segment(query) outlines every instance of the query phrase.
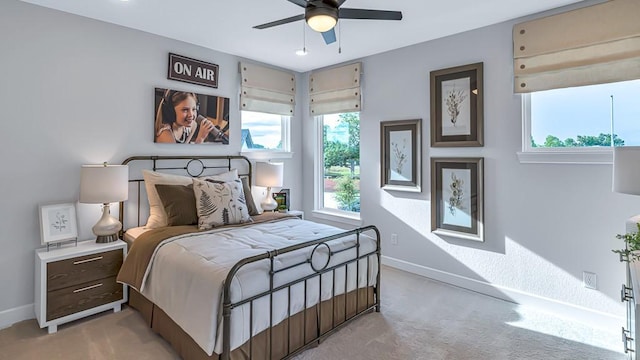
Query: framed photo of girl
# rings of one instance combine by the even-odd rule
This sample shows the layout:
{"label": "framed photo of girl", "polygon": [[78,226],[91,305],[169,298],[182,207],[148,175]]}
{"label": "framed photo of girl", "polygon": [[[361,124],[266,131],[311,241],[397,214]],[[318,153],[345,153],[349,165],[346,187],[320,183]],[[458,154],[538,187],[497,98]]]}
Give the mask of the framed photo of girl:
{"label": "framed photo of girl", "polygon": [[421,119],[409,120],[385,121],[380,123],[381,148],[381,189],[390,190],[416,192],[421,192]]}
{"label": "framed photo of girl", "polygon": [[215,143],[229,145],[229,98],[200,94],[192,92],[161,88],[155,88],[154,127],[154,143],[189,144]]}
{"label": "framed photo of girl", "polygon": [[483,146],[483,62],[433,71],[430,74],[431,143],[431,147],[476,146]]}
{"label": "framed photo of girl", "polygon": [[483,158],[431,158],[431,231],[436,234],[441,235],[483,242],[484,240],[483,203]]}

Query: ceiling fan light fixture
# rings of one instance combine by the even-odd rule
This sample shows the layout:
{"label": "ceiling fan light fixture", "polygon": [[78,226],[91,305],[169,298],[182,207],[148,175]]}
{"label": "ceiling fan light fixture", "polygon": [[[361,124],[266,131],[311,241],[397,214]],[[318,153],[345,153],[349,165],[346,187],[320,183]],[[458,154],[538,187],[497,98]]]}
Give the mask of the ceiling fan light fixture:
{"label": "ceiling fan light fixture", "polygon": [[325,32],[330,30],[336,25],[338,18],[338,8],[313,7],[315,8],[308,8],[305,15],[305,19],[310,28],[318,32]]}

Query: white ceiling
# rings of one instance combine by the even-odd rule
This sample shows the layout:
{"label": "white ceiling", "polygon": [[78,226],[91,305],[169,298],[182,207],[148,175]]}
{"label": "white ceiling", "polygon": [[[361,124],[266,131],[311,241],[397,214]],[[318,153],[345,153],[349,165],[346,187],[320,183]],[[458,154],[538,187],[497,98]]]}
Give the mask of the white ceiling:
{"label": "white ceiling", "polygon": [[299,21],[262,30],[252,29],[253,26],[304,13],[304,9],[285,0],[127,0],[21,0],[31,3],[155,34],[296,71],[303,72],[379,53],[497,23],[580,1],[575,0],[347,0],[341,7],[403,11],[402,21],[359,20],[340,20],[336,32],[339,41],[329,45],[325,44],[321,35],[306,27],[306,45],[308,56],[296,56],[295,51],[303,47],[303,22]]}

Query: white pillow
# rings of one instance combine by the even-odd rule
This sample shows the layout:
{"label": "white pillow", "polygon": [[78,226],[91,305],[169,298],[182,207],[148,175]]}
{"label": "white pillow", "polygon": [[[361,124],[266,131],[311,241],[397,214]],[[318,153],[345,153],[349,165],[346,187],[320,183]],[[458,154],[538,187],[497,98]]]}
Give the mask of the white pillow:
{"label": "white pillow", "polygon": [[221,183],[215,183],[197,179],[193,179],[193,188],[196,201],[196,207],[198,218],[198,226],[200,230],[205,230],[224,225],[244,223],[252,221],[248,211],[241,180],[237,180]]}
{"label": "white pillow", "polygon": [[[188,185],[192,183],[192,177],[157,172],[149,170],[142,170],[142,173],[149,203],[149,216],[145,228],[150,229],[168,226],[168,221],[166,212],[155,187],[156,184],[171,185]],[[231,171],[212,176],[207,176],[206,179],[210,179],[218,181],[232,181],[238,179],[237,169],[232,169]]]}

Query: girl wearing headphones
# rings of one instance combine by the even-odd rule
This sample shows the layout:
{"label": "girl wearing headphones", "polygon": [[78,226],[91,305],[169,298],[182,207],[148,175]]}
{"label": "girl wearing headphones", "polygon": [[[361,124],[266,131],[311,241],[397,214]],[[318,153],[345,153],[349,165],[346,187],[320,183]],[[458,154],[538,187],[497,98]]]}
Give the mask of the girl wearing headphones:
{"label": "girl wearing headphones", "polygon": [[211,121],[205,118],[197,122],[198,101],[195,93],[187,92],[170,91],[168,88],[161,102],[156,116],[155,137],[155,142],[160,143],[203,143],[214,127]]}

